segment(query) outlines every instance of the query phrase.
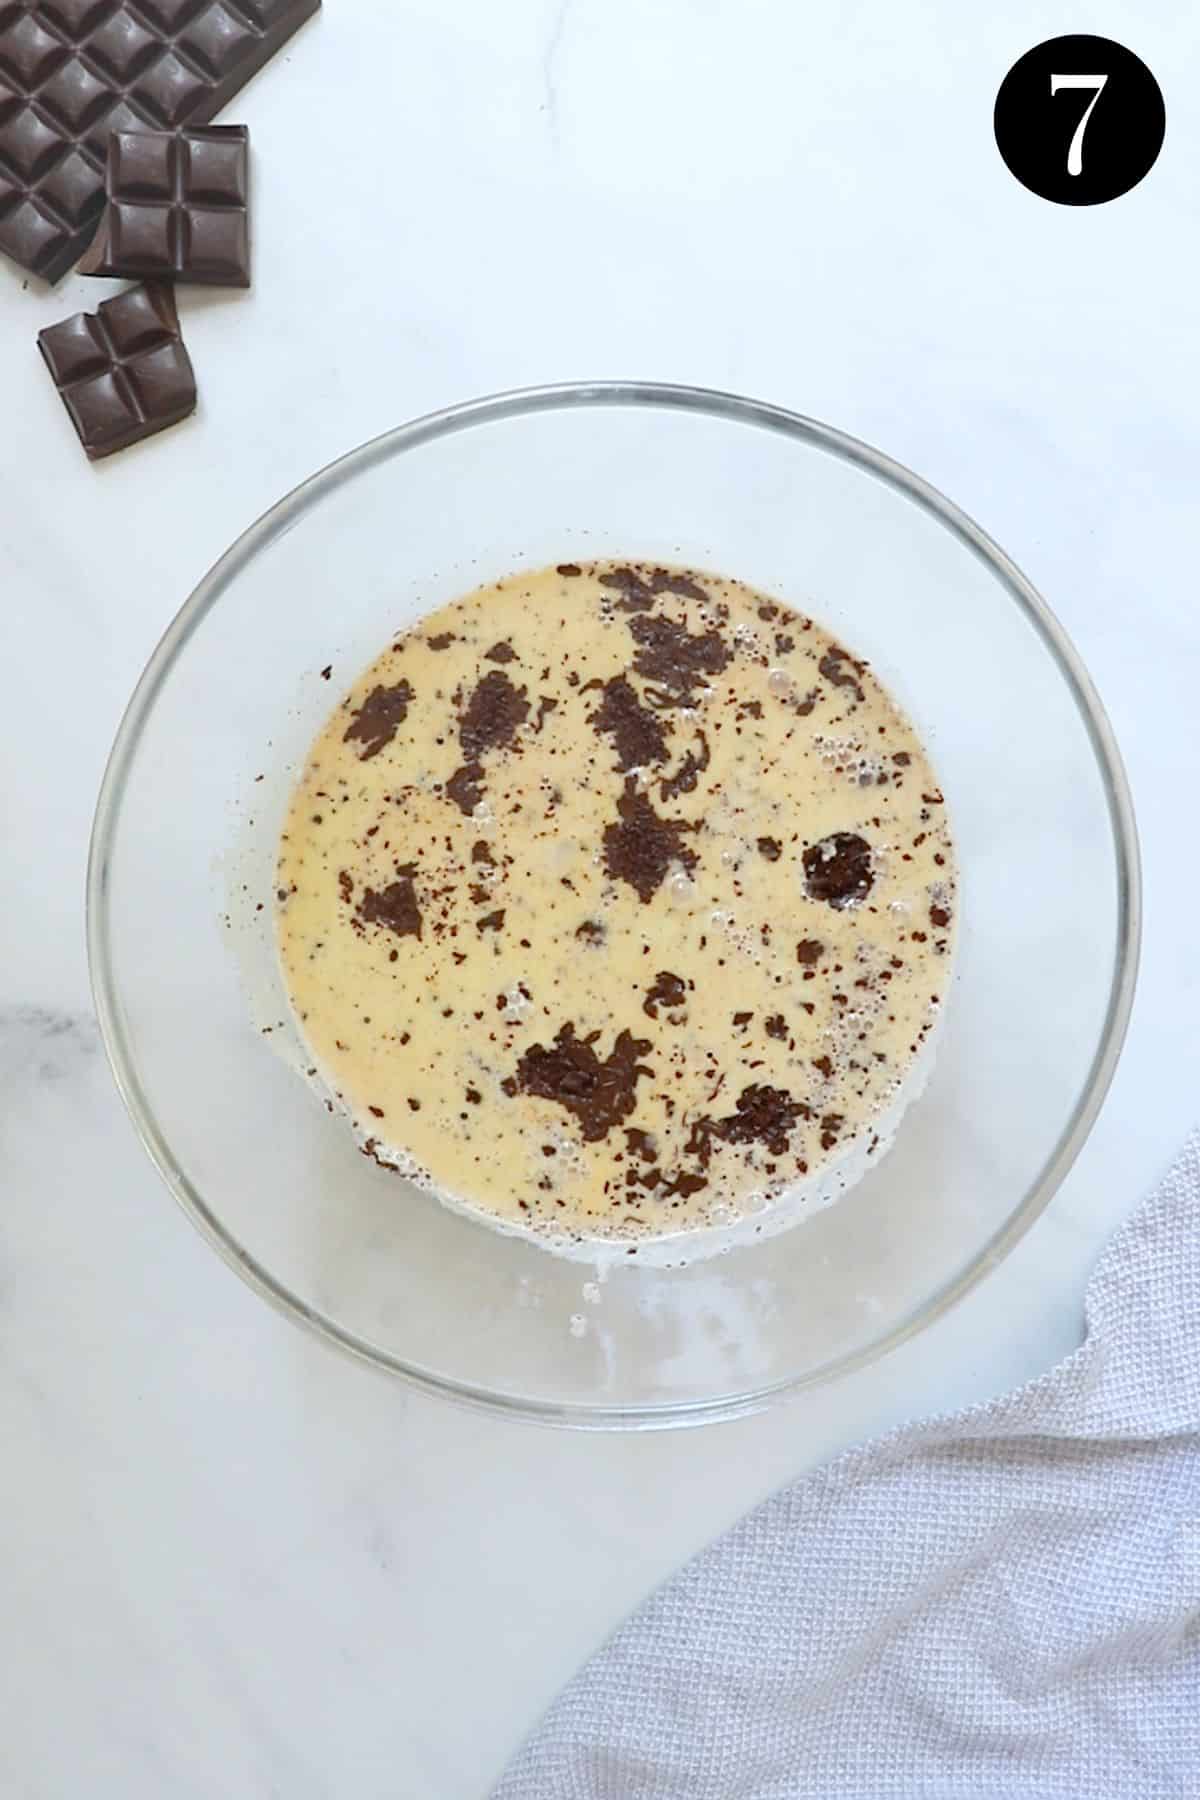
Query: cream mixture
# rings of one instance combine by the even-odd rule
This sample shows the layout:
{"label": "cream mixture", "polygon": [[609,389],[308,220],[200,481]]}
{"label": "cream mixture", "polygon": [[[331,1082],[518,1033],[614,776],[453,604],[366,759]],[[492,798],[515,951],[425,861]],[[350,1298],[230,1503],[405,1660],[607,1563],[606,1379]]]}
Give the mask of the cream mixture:
{"label": "cream mixture", "polygon": [[313,1060],[371,1155],[497,1222],[564,1241],[624,1240],[628,1249],[668,1234],[705,1232],[828,1186],[830,1172],[868,1167],[923,1078],[950,972],[955,904],[955,862],[942,794],[914,730],[864,662],[808,618],[735,581],[675,567],[570,563],[497,582],[443,608],[395,640],[355,682],[317,738],[290,805],[277,862],[277,933],[286,986]]}

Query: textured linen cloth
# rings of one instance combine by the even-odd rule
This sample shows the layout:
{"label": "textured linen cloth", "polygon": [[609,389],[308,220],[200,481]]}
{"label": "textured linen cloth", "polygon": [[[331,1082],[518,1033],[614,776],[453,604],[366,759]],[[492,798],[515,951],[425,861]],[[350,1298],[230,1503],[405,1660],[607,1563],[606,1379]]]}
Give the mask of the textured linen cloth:
{"label": "textured linen cloth", "polygon": [[1200,1136],[1194,1137],[1162,1186],[1107,1247],[1087,1289],[1087,1341],[1053,1371],[1004,1398],[904,1428],[843,1455],[758,1508],[662,1588],[568,1686],[500,1782],[493,1800],[811,1800],[1195,1800],[1200,1794]]}

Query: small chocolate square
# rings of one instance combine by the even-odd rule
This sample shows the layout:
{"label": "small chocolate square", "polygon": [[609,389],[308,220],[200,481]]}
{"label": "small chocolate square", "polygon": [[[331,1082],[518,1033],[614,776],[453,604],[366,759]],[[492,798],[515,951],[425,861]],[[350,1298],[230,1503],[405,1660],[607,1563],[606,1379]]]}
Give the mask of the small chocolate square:
{"label": "small chocolate square", "polygon": [[254,33],[224,5],[204,7],[181,34],[179,41],[182,49],[201,66],[215,75],[231,55],[240,56],[252,45]]}
{"label": "small chocolate square", "polygon": [[170,201],[174,195],[174,137],[169,134],[138,130],[115,133],[109,139],[107,185],[110,193],[119,193],[123,199]]}
{"label": "small chocolate square", "polygon": [[18,178],[28,184],[37,184],[52,168],[57,156],[58,137],[32,105],[24,105],[5,124],[3,150],[4,158]]}
{"label": "small chocolate square", "polygon": [[132,87],[131,100],[150,116],[153,122],[164,127],[177,127],[194,114],[203,97],[209,83],[208,75],[185,62],[171,49],[154,59]]}
{"label": "small chocolate square", "polygon": [[244,128],[230,128],[228,137],[219,128],[206,131],[190,131],[182,134],[181,143],[184,161],[183,186],[192,203],[199,205],[245,207],[248,196],[248,135]]}
{"label": "small chocolate square", "polygon": [[158,284],[150,284],[126,291],[100,304],[97,315],[117,356],[128,359],[180,336],[175,299],[170,289]]}
{"label": "small chocolate square", "polygon": [[103,372],[108,368],[110,359],[106,345],[96,328],[96,322],[91,316],[81,313],[45,330],[39,340],[44,358],[57,385],[62,388]]}
{"label": "small chocolate square", "polygon": [[102,203],[95,191],[94,171],[89,161],[73,149],[55,167],[42,184],[41,194],[69,225],[78,226],[86,220],[97,217]]}
{"label": "small chocolate square", "polygon": [[[168,206],[165,220],[160,219],[156,209],[143,205],[113,204],[104,219],[109,264],[101,272],[108,273],[115,267],[138,275],[168,278],[173,274],[175,260],[172,229],[172,211]],[[81,273],[91,272],[85,267]]]}
{"label": "small chocolate square", "polygon": [[[32,199],[19,197],[20,189],[4,184],[0,189],[0,249],[26,266],[33,267],[52,261],[69,241],[70,233]],[[6,211],[5,206],[13,194],[18,196]]]}
{"label": "small chocolate square", "polygon": [[91,248],[80,263],[80,274],[169,279],[184,282],[247,287],[250,282],[248,211],[248,131],[240,125],[164,133],[144,131],[115,132],[110,139],[106,171],[107,205]]}
{"label": "small chocolate square", "polygon": [[63,47],[57,38],[45,31],[32,14],[19,12],[0,46],[0,73],[9,73],[21,88],[38,85],[64,56]]}
{"label": "small chocolate square", "polygon": [[246,213],[242,210],[197,208],[190,208],[181,215],[183,236],[180,252],[180,262],[192,272],[191,279],[232,286],[248,286],[249,248]]}
{"label": "small chocolate square", "polygon": [[39,348],[89,459],[96,460],[141,440],[183,419],[195,409],[196,389],[191,363],[181,337],[173,293],[168,286],[160,284],[128,291],[102,303],[94,316],[81,313],[39,333]]}
{"label": "small chocolate square", "polygon": [[67,125],[76,136],[84,133],[111,105],[109,89],[78,57],[72,57],[58,68],[41,89],[38,97],[39,103]]}
{"label": "small chocolate square", "polygon": [[123,6],[90,35],[87,46],[89,54],[108,76],[123,84],[130,84],[162,50],[160,40]]}

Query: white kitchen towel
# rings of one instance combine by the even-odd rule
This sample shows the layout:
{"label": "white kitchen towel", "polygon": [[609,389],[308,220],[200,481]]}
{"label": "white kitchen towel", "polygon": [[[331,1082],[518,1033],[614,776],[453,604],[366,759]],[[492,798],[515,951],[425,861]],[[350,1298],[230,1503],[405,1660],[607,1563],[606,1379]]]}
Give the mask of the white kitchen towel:
{"label": "white kitchen towel", "polygon": [[842,1456],[761,1506],[664,1586],[572,1681],[500,1782],[493,1800],[1036,1800],[1196,1800],[1200,1793],[1200,1136],[1195,1137],[1159,1190],[1119,1232],[1091,1277],[1085,1343],[1053,1371],[1004,1398],[904,1428]]}

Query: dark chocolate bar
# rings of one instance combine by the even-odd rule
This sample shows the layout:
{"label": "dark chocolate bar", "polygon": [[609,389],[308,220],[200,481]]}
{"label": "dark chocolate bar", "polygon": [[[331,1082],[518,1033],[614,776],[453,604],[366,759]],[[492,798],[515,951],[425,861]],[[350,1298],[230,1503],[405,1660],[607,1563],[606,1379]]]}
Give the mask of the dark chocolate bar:
{"label": "dark chocolate bar", "polygon": [[183,419],[194,410],[197,395],[192,365],[181,337],[173,292],[165,283],[131,289],[102,303],[95,314],[80,313],[39,333],[39,348],[88,456],[95,460],[131,445]]}
{"label": "dark chocolate bar", "polygon": [[108,142],[111,131],[166,130],[208,122],[318,8],[321,0],[0,0],[0,248],[35,274],[55,283],[76,261],[92,236],[103,205]]}
{"label": "dark chocolate bar", "polygon": [[245,287],[250,285],[248,214],[248,133],[244,125],[186,129],[177,133],[114,132],[109,139],[105,189],[107,204],[94,240],[79,265],[79,274],[156,279]]}

